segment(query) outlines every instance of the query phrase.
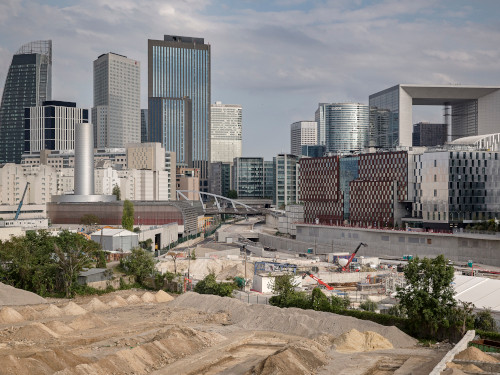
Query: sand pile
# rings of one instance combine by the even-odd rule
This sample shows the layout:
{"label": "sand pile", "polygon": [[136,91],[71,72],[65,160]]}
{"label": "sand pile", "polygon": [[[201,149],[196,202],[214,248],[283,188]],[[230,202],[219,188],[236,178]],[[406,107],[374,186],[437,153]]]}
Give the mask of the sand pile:
{"label": "sand pile", "polygon": [[388,327],[369,321],[361,320],[351,317],[311,310],[305,310],[294,308],[284,309],[266,305],[250,305],[233,298],[210,295],[200,295],[193,292],[189,292],[179,296],[168,305],[172,307],[192,308],[198,310],[211,313],[226,311],[230,314],[231,321],[236,325],[242,328],[252,330],[266,330],[287,333],[292,332],[296,335],[313,338],[321,334],[329,334],[335,336],[339,336],[353,328],[363,331],[371,331],[376,332],[384,337],[395,347],[410,347],[416,345],[417,341],[394,326]]}
{"label": "sand pile", "polygon": [[137,295],[133,294],[126,299],[126,300],[128,304],[137,304],[142,303],[142,301]]}
{"label": "sand pile", "polygon": [[9,306],[20,305],[43,304],[48,302],[44,299],[36,294],[1,283],[0,284],[0,306],[9,305]]}
{"label": "sand pile", "polygon": [[13,374],[18,375],[29,375],[33,374],[42,375],[48,375],[53,374],[54,371],[49,367],[43,363],[31,358],[19,358],[12,355],[0,357],[0,364],[1,362],[0,371],[0,375],[9,375]]}
{"label": "sand pile", "polygon": [[96,297],[94,297],[86,306],[85,304],[85,309],[88,311],[101,311],[108,310],[110,307],[104,303]]}
{"label": "sand pile", "polygon": [[336,346],[336,350],[340,352],[360,352],[384,349],[392,349],[393,345],[385,338],[376,332],[368,331],[363,333],[355,329],[351,329],[350,331],[343,334],[333,341]]}
{"label": "sand pile", "polygon": [[210,346],[219,341],[218,336],[211,333],[207,333],[184,327],[173,327],[169,329],[160,331],[153,339],[148,342],[130,349],[121,350],[111,355],[105,357],[94,363],[88,364],[80,364],[75,367],[66,369],[57,374],[63,375],[84,374],[139,374],[148,373],[157,368],[161,365],[200,351],[204,348]]}
{"label": "sand pile", "polygon": [[21,308],[17,308],[17,311],[23,316],[25,320],[36,320],[41,318],[42,317],[41,314],[30,306],[25,306]]}
{"label": "sand pile", "polygon": [[109,302],[108,301],[108,306],[112,308],[120,307],[128,305],[127,301],[123,298],[120,296],[116,296],[114,299]]}
{"label": "sand pile", "polygon": [[107,324],[103,319],[92,313],[86,313],[85,315],[81,315],[68,325],[69,327],[75,330],[85,330],[95,328],[100,328],[106,326]]}
{"label": "sand pile", "polygon": [[171,301],[174,299],[172,296],[162,290],[160,290],[155,294],[155,298],[158,303],[170,302]]}
{"label": "sand pile", "polygon": [[25,319],[20,313],[13,309],[9,307],[3,307],[0,311],[0,324],[13,323],[24,321]]}
{"label": "sand pile", "polygon": [[43,324],[38,322],[34,322],[21,328],[17,331],[15,333],[12,337],[17,341],[24,340],[37,341],[41,341],[54,338],[59,338],[59,335]]}
{"label": "sand pile", "polygon": [[142,296],[141,298],[143,302],[149,303],[153,303],[156,302],[156,298],[155,297],[152,293],[148,292],[145,292]]}
{"label": "sand pile", "polygon": [[51,350],[37,353],[29,357],[47,366],[54,371],[59,371],[69,367],[78,366],[76,365],[84,363],[88,363],[91,361],[88,359],[74,354],[69,351],[60,349],[54,349],[56,350]]}
{"label": "sand pile", "polygon": [[62,311],[64,315],[71,315],[73,316],[86,314],[87,312],[86,310],[75,303],[73,302],[69,302],[66,306],[62,308]]}
{"label": "sand pile", "polygon": [[43,318],[58,317],[62,316],[63,315],[63,311],[61,309],[54,305],[50,304],[47,308],[40,312],[40,314]]}
{"label": "sand pile", "polygon": [[327,363],[327,359],[324,352],[318,344],[308,340],[308,343],[300,343],[292,344],[282,349],[271,355],[247,372],[245,375],[263,375],[286,374],[312,374],[316,368]]}
{"label": "sand pile", "polygon": [[53,331],[59,334],[65,334],[70,333],[74,331],[71,327],[67,326],[65,323],[55,320],[57,321],[52,321],[44,323],[45,325]]}
{"label": "sand pile", "polygon": [[458,369],[464,371],[475,373],[483,373],[484,371],[482,369],[475,365],[470,363],[468,364],[459,364],[451,362],[447,364],[448,369],[449,368]]}
{"label": "sand pile", "polygon": [[495,358],[483,352],[479,349],[475,347],[471,346],[459,353],[454,357],[454,359],[465,360],[470,360],[483,362],[494,363],[498,363],[499,361]]}

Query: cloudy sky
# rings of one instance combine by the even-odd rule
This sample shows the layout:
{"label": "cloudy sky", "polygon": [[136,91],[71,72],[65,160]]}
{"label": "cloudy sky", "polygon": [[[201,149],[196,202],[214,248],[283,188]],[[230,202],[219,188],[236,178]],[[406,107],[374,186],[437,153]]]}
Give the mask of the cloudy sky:
{"label": "cloudy sky", "polygon": [[[367,103],[369,95],[399,83],[468,84],[500,85],[500,0],[391,0],[383,1],[337,0],[70,0],[0,0],[0,91],[3,86],[12,55],[25,42],[42,39],[53,39],[53,99],[75,101],[79,107],[92,107],[92,63],[98,55],[111,51],[141,61],[141,108],[147,108],[147,39],[163,39],[164,34],[203,37],[212,47],[212,101],[243,105],[243,155],[248,156],[263,156],[269,159],[277,153],[289,151],[289,125],[297,120],[312,120],[319,102],[339,102],[352,101]],[[414,120],[440,121],[441,108],[420,108],[414,112]]]}

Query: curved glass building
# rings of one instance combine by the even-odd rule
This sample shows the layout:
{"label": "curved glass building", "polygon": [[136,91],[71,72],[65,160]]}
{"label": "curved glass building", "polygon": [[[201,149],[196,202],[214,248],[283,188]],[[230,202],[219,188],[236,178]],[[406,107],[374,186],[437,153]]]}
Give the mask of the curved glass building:
{"label": "curved glass building", "polygon": [[30,107],[41,106],[44,101],[51,100],[52,40],[30,42],[22,46],[13,57],[7,75],[0,107],[0,163],[20,163],[24,151],[25,125],[25,109]]}
{"label": "curved glass building", "polygon": [[368,145],[370,136],[370,111],[368,105],[357,103],[320,103],[316,113],[322,118],[317,118],[318,126],[324,126],[326,152],[337,153],[353,153],[362,151],[364,147]]}

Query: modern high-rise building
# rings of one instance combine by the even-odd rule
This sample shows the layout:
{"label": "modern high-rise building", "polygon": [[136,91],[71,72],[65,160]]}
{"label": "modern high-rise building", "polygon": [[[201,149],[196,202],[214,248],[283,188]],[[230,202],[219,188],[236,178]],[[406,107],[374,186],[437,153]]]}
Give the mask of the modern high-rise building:
{"label": "modern high-rise building", "polygon": [[228,196],[229,190],[231,190],[231,175],[232,163],[217,162],[210,164],[209,183],[209,191],[210,193],[222,196]]}
{"label": "modern high-rise building", "polygon": [[412,144],[414,146],[431,146],[444,145],[447,141],[447,124],[420,122],[413,125]]}
{"label": "modern high-rise building", "polygon": [[141,143],[145,143],[148,142],[148,110],[146,109],[141,109]]}
{"label": "modern high-rise building", "polygon": [[0,164],[9,162],[20,163],[25,147],[25,124],[24,120],[25,108],[39,106],[46,100],[51,100],[52,64],[52,40],[30,42],[24,45],[14,54],[6,79],[0,109]]}
{"label": "modern high-rise building", "polygon": [[336,153],[347,153],[360,152],[369,144],[370,132],[370,112],[368,106],[360,103],[320,103],[316,115],[316,121],[318,125],[318,133],[320,137],[318,143],[321,145],[323,141],[323,134],[327,152]]}
{"label": "modern high-rise building", "polygon": [[88,109],[76,108],[76,103],[72,102],[52,101],[44,101],[41,106],[25,108],[25,153],[32,153],[47,150],[59,151],[72,150],[75,148],[75,125],[78,123],[88,123]]}
{"label": "modern high-rise building", "polygon": [[112,148],[123,147],[130,143],[139,143],[141,139],[140,79],[140,62],[111,52],[99,56],[94,62],[94,105],[92,109],[92,122],[94,126],[94,148],[110,147]]}
{"label": "modern high-rise building", "polygon": [[264,161],[264,198],[271,199],[273,199],[274,195],[275,188],[274,173],[274,162],[272,161]]}
{"label": "modern high-rise building", "polygon": [[292,204],[296,204],[299,200],[299,160],[300,160],[299,156],[291,154],[279,154],[273,158],[273,162],[274,168],[273,167],[274,184],[275,188],[274,189],[273,203],[277,208]]}
{"label": "modern high-rise building", "polygon": [[241,157],[242,153],[242,109],[241,105],[223,104],[218,101],[211,106],[211,135],[210,140],[211,162],[233,162],[234,157]]}
{"label": "modern high-rise building", "polygon": [[317,134],[317,125],[316,121],[299,121],[291,124],[291,154],[296,155],[302,155],[302,146],[307,145],[317,145],[318,141]]}
{"label": "modern high-rise building", "polygon": [[203,38],[197,38],[181,36],[165,35],[163,40],[148,40],[148,92],[149,142],[161,142],[165,149],[176,152],[178,165],[196,168],[200,169],[200,190],[208,191],[208,166],[210,155],[211,70],[210,45],[205,43]]}
{"label": "modern high-rise building", "polygon": [[236,190],[238,198],[264,198],[264,161],[262,157],[241,157],[239,158],[235,158],[233,162],[233,171],[232,175],[233,183],[233,189]]}

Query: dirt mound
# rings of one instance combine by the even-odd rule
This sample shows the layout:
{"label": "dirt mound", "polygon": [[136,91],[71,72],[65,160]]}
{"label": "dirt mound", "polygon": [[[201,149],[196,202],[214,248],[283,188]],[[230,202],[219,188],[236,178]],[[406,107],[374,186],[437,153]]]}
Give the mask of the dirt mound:
{"label": "dirt mound", "polygon": [[156,298],[155,297],[152,293],[148,292],[146,292],[142,295],[141,299],[143,302],[150,303],[154,303],[156,302]]}
{"label": "dirt mound", "polygon": [[50,304],[50,305],[40,313],[43,318],[58,317],[59,317],[63,315],[63,311],[61,309],[54,305]]}
{"label": "dirt mound", "polygon": [[109,302],[108,301],[108,306],[110,306],[112,308],[120,307],[128,305],[127,301],[123,298],[120,296],[116,296],[114,299]]}
{"label": "dirt mound", "polygon": [[107,324],[103,319],[92,313],[86,313],[85,315],[81,315],[68,325],[69,327],[75,330],[85,330],[95,328],[100,328],[106,326]]}
{"label": "dirt mound", "polygon": [[21,328],[17,331],[15,333],[12,337],[18,341],[22,340],[39,341],[47,340],[48,339],[59,338],[59,335],[41,323],[35,322]]}
{"label": "dirt mound", "polygon": [[13,309],[9,307],[3,307],[0,311],[0,324],[13,323],[24,321],[25,319],[20,313]]}
{"label": "dirt mound", "polygon": [[133,294],[126,299],[126,300],[128,304],[137,304],[142,303],[142,301],[137,295]]}
{"label": "dirt mound", "polygon": [[470,363],[468,364],[459,364],[452,362],[451,362],[447,364],[448,369],[449,368],[458,369],[464,371],[475,373],[481,373],[485,371],[475,365]]}
{"label": "dirt mound", "polygon": [[475,347],[471,346],[459,353],[454,357],[454,359],[478,361],[492,363],[498,363],[499,361],[495,358],[483,352],[479,349]]}
{"label": "dirt mound", "polygon": [[383,336],[395,347],[410,347],[415,345],[417,341],[394,326],[388,327],[369,321],[361,320],[351,317],[311,310],[304,310],[296,308],[283,309],[266,305],[250,305],[234,298],[222,297],[211,295],[200,295],[193,292],[189,292],[179,296],[168,305],[172,307],[190,308],[211,313],[216,313],[226,311],[230,314],[231,322],[242,328],[252,330],[266,330],[287,333],[292,332],[296,335],[313,338],[321,334],[327,334],[338,336],[354,328],[364,331],[373,331]]}
{"label": "dirt mound", "polygon": [[54,371],[58,371],[63,370],[66,368],[76,366],[83,363],[87,363],[91,362],[88,359],[74,354],[69,351],[60,349],[54,349],[56,350],[51,350],[37,353],[29,357],[47,365],[47,366]]}
{"label": "dirt mound", "polygon": [[336,346],[336,350],[340,352],[360,352],[384,349],[392,349],[393,345],[386,339],[378,333],[369,331],[362,333],[355,329],[351,329],[350,331],[342,335],[333,341]]}
{"label": "dirt mound", "polygon": [[94,297],[86,306],[85,304],[85,309],[88,311],[101,311],[108,310],[110,307],[104,303],[96,297]]}
{"label": "dirt mound", "polygon": [[46,326],[55,332],[59,334],[65,334],[70,333],[74,331],[71,327],[67,326],[65,323],[58,321],[52,321],[44,323],[45,325]]}
{"label": "dirt mound", "polygon": [[66,306],[62,308],[62,311],[64,315],[71,315],[73,316],[86,314],[87,312],[87,310],[86,310],[75,303],[73,302],[69,302]]}
{"label": "dirt mound", "polygon": [[327,364],[327,359],[325,354],[318,344],[308,340],[308,344],[302,343],[292,344],[286,347],[269,356],[255,367],[248,371],[245,375],[263,375],[286,374],[312,374],[317,367]]}
{"label": "dirt mound", "polygon": [[169,302],[173,300],[174,298],[170,295],[162,290],[159,290],[155,295],[156,301],[159,303]]}
{"label": "dirt mound", "polygon": [[9,355],[0,357],[0,364],[1,362],[0,371],[0,375],[9,375],[13,374],[18,375],[29,375],[33,374],[42,375],[49,375],[53,373],[52,369],[43,363],[31,358],[18,358],[13,355]]}
{"label": "dirt mound", "polygon": [[36,320],[41,318],[41,314],[30,306],[25,306],[21,308],[17,308],[17,311],[23,316],[25,320]]}
{"label": "dirt mound", "polygon": [[44,299],[36,294],[1,283],[0,284],[0,306],[6,306],[4,305],[15,306],[20,305],[43,304],[48,302]]}

